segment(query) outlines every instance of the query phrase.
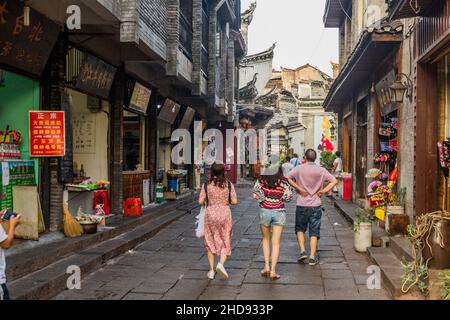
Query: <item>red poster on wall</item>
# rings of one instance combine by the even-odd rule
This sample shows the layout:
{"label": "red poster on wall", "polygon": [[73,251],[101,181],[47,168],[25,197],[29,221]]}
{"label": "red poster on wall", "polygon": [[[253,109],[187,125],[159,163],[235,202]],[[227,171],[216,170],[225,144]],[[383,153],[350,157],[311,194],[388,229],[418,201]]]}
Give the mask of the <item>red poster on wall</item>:
{"label": "red poster on wall", "polygon": [[30,157],[63,157],[65,154],[65,115],[64,111],[30,111],[29,113]]}

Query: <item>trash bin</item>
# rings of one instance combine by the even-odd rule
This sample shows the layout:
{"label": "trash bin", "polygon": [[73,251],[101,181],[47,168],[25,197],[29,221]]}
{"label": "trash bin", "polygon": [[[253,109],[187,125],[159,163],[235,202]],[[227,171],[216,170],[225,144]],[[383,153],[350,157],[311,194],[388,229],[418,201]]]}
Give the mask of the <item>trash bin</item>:
{"label": "trash bin", "polygon": [[342,199],[345,201],[351,201],[352,199],[352,180],[351,176],[349,177],[347,177],[343,178],[343,188]]}
{"label": "trash bin", "polygon": [[174,192],[178,193],[179,192],[178,189],[178,178],[172,178],[174,179],[169,179],[168,182],[168,191],[170,192]]}

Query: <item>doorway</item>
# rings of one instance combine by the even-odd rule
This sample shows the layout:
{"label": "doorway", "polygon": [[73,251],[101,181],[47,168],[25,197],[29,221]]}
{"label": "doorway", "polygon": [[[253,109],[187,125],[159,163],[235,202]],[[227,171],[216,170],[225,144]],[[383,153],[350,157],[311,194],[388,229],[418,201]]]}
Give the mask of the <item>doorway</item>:
{"label": "doorway", "polygon": [[357,105],[357,130],[356,153],[356,173],[354,181],[356,182],[355,190],[357,199],[365,198],[366,194],[366,177],[365,179],[367,168],[367,115],[368,99],[367,97],[360,101]]}

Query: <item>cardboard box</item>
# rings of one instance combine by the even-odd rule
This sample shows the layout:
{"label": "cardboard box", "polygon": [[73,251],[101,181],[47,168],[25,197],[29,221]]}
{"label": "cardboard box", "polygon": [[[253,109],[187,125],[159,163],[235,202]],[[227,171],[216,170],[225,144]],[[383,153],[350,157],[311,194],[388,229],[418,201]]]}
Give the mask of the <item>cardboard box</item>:
{"label": "cardboard box", "polygon": [[167,200],[176,200],[177,198],[176,192],[164,192],[164,199]]}

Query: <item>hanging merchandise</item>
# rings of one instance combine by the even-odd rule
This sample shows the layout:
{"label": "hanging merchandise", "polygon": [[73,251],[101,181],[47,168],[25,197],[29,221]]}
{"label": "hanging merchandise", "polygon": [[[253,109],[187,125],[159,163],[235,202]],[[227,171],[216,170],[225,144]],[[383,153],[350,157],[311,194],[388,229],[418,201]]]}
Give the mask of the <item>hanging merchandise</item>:
{"label": "hanging merchandise", "polygon": [[382,171],[376,168],[371,168],[373,169],[370,169],[366,175],[366,179],[367,178],[375,179],[382,174]]}
{"label": "hanging merchandise", "polygon": [[448,169],[450,166],[450,141],[446,141],[439,141],[437,145],[438,148],[439,160],[441,168]]}
{"label": "hanging merchandise", "polygon": [[397,181],[398,175],[398,165],[396,164],[394,169],[390,174],[388,180],[388,185],[389,189],[393,189]]}

